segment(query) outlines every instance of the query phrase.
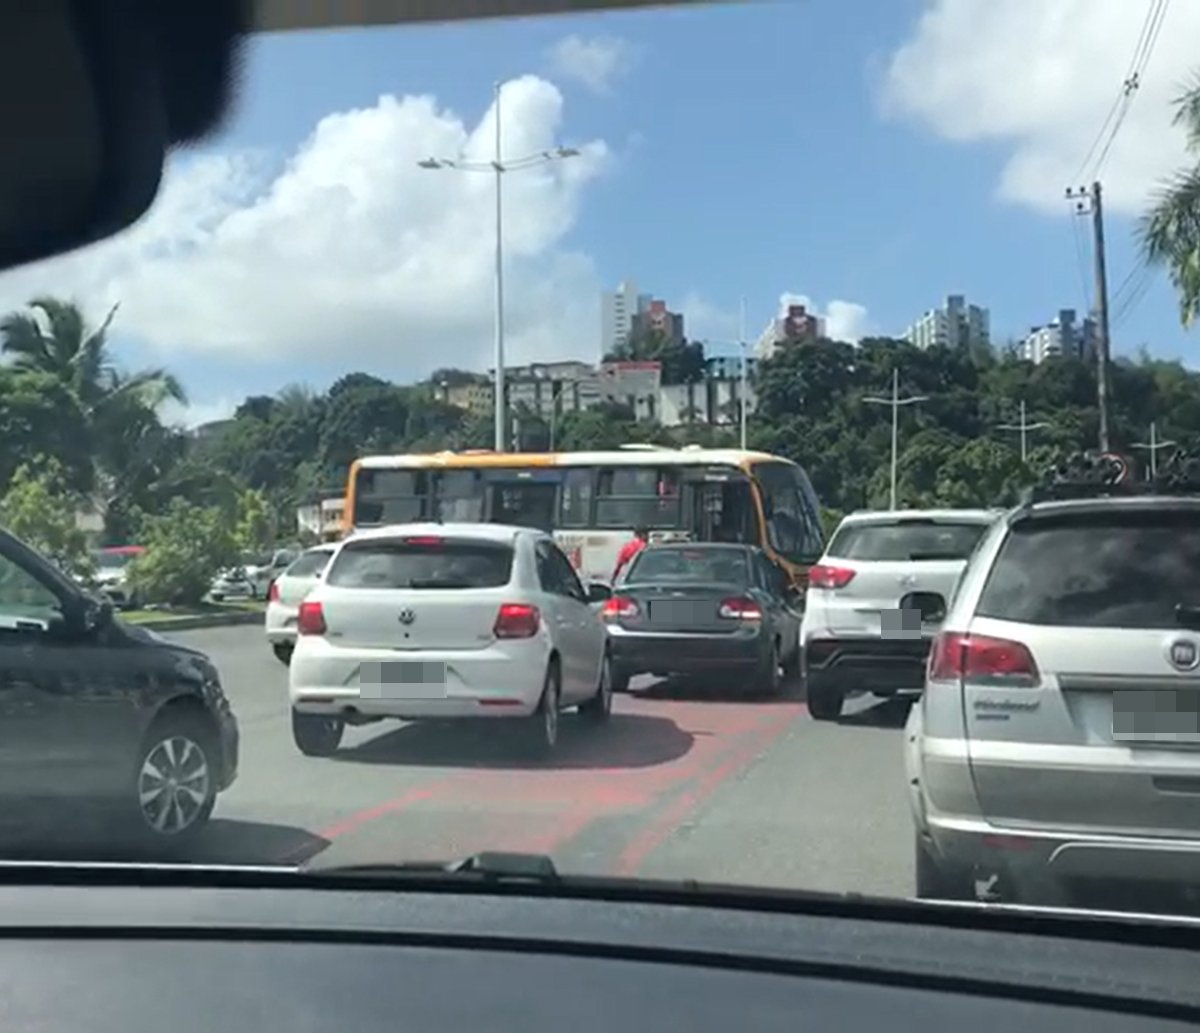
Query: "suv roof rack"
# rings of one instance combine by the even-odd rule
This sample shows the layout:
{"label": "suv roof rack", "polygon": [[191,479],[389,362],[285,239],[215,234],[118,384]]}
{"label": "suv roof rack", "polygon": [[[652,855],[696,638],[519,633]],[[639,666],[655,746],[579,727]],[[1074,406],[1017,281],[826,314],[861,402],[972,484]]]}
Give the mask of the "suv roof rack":
{"label": "suv roof rack", "polygon": [[1146,496],[1200,496],[1200,459],[1179,448],[1163,463],[1151,479],[1137,480],[1132,477],[1133,467],[1127,458],[1115,453],[1086,452],[1073,454],[1045,471],[1042,481],[1026,490],[1021,503],[1022,507],[1045,501]]}

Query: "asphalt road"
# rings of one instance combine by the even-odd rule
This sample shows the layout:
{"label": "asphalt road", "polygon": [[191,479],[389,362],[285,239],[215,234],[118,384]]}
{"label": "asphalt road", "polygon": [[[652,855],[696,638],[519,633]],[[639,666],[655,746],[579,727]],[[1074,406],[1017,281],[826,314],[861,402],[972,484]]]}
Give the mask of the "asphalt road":
{"label": "asphalt road", "polygon": [[741,882],[823,890],[907,896],[912,891],[912,829],[904,791],[902,760],[903,705],[855,701],[841,724],[814,723],[797,697],[773,702],[739,699],[734,687],[641,682],[636,693],[616,697],[612,721],[597,729],[565,716],[557,756],[542,765],[521,761],[489,724],[452,728],[387,723],[350,730],[334,759],[306,759],[291,743],[284,667],[271,655],[258,626],[180,632],[173,637],[207,651],[220,669],[242,730],[240,779],[220,798],[213,821],[193,853],[195,862],[293,864],[316,856],[342,863],[455,858],[483,849],[548,852],[563,871]]}

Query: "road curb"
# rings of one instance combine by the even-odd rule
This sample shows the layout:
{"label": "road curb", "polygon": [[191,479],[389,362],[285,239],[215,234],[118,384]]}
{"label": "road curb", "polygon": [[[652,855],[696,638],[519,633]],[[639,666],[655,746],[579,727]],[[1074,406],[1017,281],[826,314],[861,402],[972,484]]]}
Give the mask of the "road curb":
{"label": "road curb", "polygon": [[133,626],[157,632],[191,630],[230,626],[261,624],[265,623],[265,612],[250,612],[241,613],[202,615],[175,617],[165,616],[160,619],[154,619],[136,622]]}

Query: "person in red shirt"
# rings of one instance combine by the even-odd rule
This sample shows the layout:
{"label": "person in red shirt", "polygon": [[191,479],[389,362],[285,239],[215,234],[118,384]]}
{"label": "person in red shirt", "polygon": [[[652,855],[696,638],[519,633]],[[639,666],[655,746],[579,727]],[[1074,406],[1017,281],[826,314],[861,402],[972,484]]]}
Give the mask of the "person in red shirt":
{"label": "person in red shirt", "polygon": [[612,577],[612,582],[615,584],[619,575],[626,566],[645,548],[648,543],[649,529],[644,526],[640,526],[634,530],[634,538],[625,544],[620,550]]}

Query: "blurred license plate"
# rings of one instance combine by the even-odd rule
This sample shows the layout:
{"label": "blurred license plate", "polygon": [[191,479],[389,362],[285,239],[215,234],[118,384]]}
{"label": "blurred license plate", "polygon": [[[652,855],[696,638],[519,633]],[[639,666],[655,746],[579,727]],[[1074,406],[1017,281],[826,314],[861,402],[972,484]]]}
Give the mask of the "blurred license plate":
{"label": "blurred license plate", "polygon": [[693,601],[673,600],[650,601],[648,608],[650,623],[685,625],[703,622],[711,614],[712,604],[705,604]]}
{"label": "blurred license plate", "polygon": [[1118,690],[1113,692],[1113,739],[1119,741],[1161,743],[1200,744],[1200,689]]}
{"label": "blurred license plate", "polygon": [[385,699],[437,699],[447,697],[445,664],[438,662],[404,661],[362,663],[359,674],[360,696],[364,698]]}
{"label": "blurred license plate", "polygon": [[918,609],[880,610],[881,636],[887,639],[912,639],[921,638],[924,632],[922,621],[922,612]]}

